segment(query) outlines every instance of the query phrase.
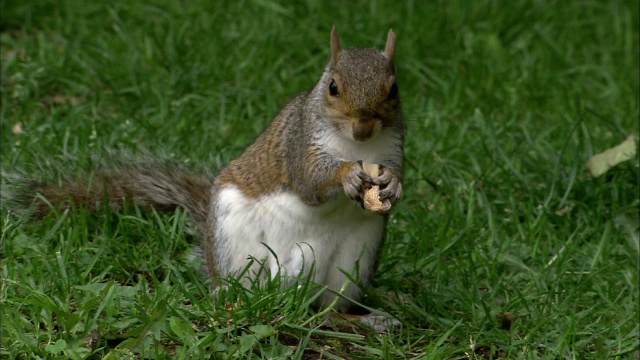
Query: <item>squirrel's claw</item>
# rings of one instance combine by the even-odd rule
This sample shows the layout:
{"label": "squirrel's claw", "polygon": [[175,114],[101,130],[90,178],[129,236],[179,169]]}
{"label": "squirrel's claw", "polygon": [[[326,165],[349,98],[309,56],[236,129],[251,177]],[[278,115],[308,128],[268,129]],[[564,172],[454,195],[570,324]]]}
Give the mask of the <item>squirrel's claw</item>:
{"label": "squirrel's claw", "polygon": [[343,180],[343,186],[345,194],[351,199],[356,201],[363,207],[363,200],[362,195],[364,191],[365,185],[373,182],[370,176],[365,173],[361,161],[352,163],[351,168]]}
{"label": "squirrel's claw", "polygon": [[403,192],[402,185],[398,178],[396,173],[392,169],[380,166],[380,169],[383,173],[378,177],[372,180],[374,184],[380,186],[379,200],[382,201],[389,200],[393,205],[403,197]]}
{"label": "squirrel's claw", "polygon": [[392,204],[394,204],[403,198],[403,191],[401,183],[395,179],[390,182],[385,188],[381,190],[379,196],[379,200],[383,202],[388,199]]}

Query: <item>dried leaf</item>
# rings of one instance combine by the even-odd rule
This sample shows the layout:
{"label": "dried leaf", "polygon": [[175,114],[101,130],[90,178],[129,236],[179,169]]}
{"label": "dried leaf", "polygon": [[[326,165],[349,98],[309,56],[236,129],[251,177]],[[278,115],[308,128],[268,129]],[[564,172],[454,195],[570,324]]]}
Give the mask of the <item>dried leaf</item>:
{"label": "dried leaf", "polygon": [[91,349],[95,349],[101,338],[101,334],[100,334],[99,330],[95,329],[90,332],[90,334],[83,338],[82,341],[87,347]]}
{"label": "dried leaf", "polygon": [[629,160],[635,157],[636,153],[636,145],[633,132],[631,133],[624,142],[599,154],[594,155],[589,161],[586,166],[594,177],[600,176],[606,172],[611,168],[622,162]]}
{"label": "dried leaf", "polygon": [[558,216],[563,216],[571,212],[575,206],[575,203],[570,202],[567,206],[566,206],[562,208],[555,211],[555,214]]}
{"label": "dried leaf", "polygon": [[21,122],[18,122],[14,124],[12,128],[12,132],[17,135],[23,133],[23,129],[22,124]]}
{"label": "dried leaf", "polygon": [[511,328],[512,322],[515,317],[514,315],[509,312],[499,312],[498,315],[498,320],[500,321],[500,325],[501,329],[506,330],[510,330]]}

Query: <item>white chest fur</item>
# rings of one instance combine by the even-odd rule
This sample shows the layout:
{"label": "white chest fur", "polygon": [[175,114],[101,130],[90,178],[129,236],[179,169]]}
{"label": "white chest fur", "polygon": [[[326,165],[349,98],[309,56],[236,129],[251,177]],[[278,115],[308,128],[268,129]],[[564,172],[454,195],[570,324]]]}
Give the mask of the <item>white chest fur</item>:
{"label": "white chest fur", "polygon": [[[328,286],[332,291],[339,291],[346,279],[340,268],[352,274],[356,264],[359,260],[359,273],[353,276],[366,284],[370,279],[384,232],[384,217],[363,210],[355,203],[344,196],[316,207],[305,205],[296,195],[284,192],[249,200],[236,186],[228,186],[219,190],[213,202],[216,221],[215,244],[218,270],[223,276],[237,273],[245,268],[251,257],[265,261],[265,266],[273,275],[278,269],[290,276],[305,274],[315,263],[314,282]],[[357,287],[351,285],[344,294],[352,298],[359,298],[359,292]],[[319,300],[326,304],[334,298],[330,292],[326,291]],[[254,264],[252,271],[259,271],[259,264]],[[338,308],[344,308],[346,303],[340,302]],[[276,254],[277,260],[271,252]]]}
{"label": "white chest fur", "polygon": [[332,131],[324,133],[319,135],[318,143],[321,148],[329,154],[335,157],[351,161],[356,161],[361,160],[368,163],[380,164],[391,159],[395,159],[402,154],[398,150],[401,146],[401,141],[398,137],[398,132],[392,129],[386,129],[370,140],[361,142],[352,139],[350,135]]}

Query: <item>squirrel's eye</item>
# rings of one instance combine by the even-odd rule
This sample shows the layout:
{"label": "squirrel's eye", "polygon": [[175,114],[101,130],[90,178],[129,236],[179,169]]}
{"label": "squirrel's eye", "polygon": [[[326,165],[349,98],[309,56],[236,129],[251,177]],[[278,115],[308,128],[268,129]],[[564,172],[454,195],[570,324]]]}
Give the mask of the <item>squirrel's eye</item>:
{"label": "squirrel's eye", "polygon": [[330,84],[329,87],[329,91],[331,96],[338,96],[338,87],[335,81],[335,80],[332,79]]}
{"label": "squirrel's eye", "polygon": [[390,100],[396,99],[398,96],[398,87],[396,83],[394,83],[391,88],[388,95],[387,99]]}

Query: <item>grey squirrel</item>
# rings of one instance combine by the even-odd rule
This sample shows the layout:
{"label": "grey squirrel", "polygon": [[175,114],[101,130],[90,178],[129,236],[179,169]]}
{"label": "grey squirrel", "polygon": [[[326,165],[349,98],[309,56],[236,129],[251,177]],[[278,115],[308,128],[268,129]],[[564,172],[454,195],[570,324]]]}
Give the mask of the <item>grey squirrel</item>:
{"label": "grey squirrel", "polygon": [[[15,188],[14,203],[23,208],[30,207],[36,216],[45,216],[53,208],[66,209],[71,203],[99,211],[107,194],[111,210],[119,210],[128,200],[142,207],[152,207],[159,211],[170,211],[180,206],[188,211],[202,237],[203,261],[208,277],[235,275],[246,267],[250,257],[264,261],[264,266],[273,274],[279,270],[291,276],[303,275],[314,265],[313,281],[329,288],[317,300],[317,306],[328,306],[345,283],[346,277],[340,269],[352,274],[364,287],[369,284],[381,252],[388,216],[368,211],[362,207],[363,192],[369,183],[380,187],[380,199],[395,204],[402,196],[404,125],[395,73],[394,56],[397,36],[390,29],[384,51],[371,48],[343,49],[334,26],[331,33],[331,59],[316,86],[292,99],[275,118],[261,136],[216,176],[196,176],[179,167],[133,164],[98,170],[93,179],[66,179],[60,184],[29,182]],[[360,287],[350,283],[343,294],[357,301],[361,296]],[[371,178],[363,169],[363,162],[379,164],[379,176]],[[349,306],[348,301],[340,299],[335,308],[345,312]],[[256,274],[260,264],[254,263]]]}

